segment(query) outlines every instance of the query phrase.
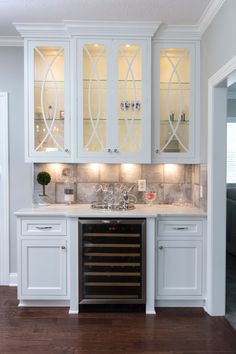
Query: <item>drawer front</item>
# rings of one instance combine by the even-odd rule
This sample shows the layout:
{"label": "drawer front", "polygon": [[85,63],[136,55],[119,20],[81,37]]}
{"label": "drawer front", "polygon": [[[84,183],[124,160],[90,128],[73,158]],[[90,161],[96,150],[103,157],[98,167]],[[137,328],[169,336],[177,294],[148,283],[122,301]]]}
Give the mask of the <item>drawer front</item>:
{"label": "drawer front", "polygon": [[202,236],[202,230],[203,226],[202,225],[202,221],[200,220],[192,221],[194,220],[173,220],[167,221],[169,220],[158,221],[158,237],[161,236],[185,236],[183,235],[190,236]]}
{"label": "drawer front", "polygon": [[24,220],[23,218],[21,227],[22,231],[22,236],[45,235],[53,235],[57,236],[61,235],[65,236],[67,234],[66,221],[65,219],[30,219]]}

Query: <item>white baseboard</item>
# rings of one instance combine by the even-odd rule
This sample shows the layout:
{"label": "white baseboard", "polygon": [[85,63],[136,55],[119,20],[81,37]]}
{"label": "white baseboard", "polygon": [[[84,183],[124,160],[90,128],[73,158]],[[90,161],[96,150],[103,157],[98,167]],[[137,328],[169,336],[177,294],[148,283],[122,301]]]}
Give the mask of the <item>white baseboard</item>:
{"label": "white baseboard", "polygon": [[20,300],[18,307],[70,307],[70,301],[68,300]]}
{"label": "white baseboard", "polygon": [[203,307],[204,309],[205,304],[205,300],[156,300],[155,302],[155,306],[158,307]]}
{"label": "white baseboard", "polygon": [[18,282],[18,277],[17,273],[10,273],[9,276],[9,286],[17,286]]}

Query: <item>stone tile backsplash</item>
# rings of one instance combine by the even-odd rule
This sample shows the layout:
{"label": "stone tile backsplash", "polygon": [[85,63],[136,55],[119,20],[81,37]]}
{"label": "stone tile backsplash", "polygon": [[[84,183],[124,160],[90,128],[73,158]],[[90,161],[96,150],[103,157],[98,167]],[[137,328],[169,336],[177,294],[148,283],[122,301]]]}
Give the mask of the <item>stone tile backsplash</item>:
{"label": "stone tile backsplash", "polygon": [[[193,201],[194,205],[201,208],[205,211],[207,210],[207,166],[206,164],[203,164],[199,165],[193,165],[193,172],[192,176],[193,182]],[[202,196],[200,196],[200,189],[202,185]]]}
{"label": "stone tile backsplash", "polygon": [[202,180],[206,182],[205,169],[197,165],[186,165],[142,164],[34,164],[34,203],[37,199],[37,195],[41,192],[41,188],[36,179],[38,172],[43,171],[50,173],[52,179],[50,183],[46,188],[46,192],[49,196],[51,203],[64,203],[64,182],[68,180],[68,176],[73,183],[76,191],[76,203],[91,203],[92,201],[101,199],[101,195],[97,191],[99,185],[118,186],[122,184],[129,186],[135,185],[131,193],[137,198],[137,203],[145,203],[143,196],[143,192],[138,192],[137,183],[137,179],[146,179],[147,186],[154,188],[157,192],[157,203],[186,203],[200,206],[199,189],[200,191],[200,169]]}

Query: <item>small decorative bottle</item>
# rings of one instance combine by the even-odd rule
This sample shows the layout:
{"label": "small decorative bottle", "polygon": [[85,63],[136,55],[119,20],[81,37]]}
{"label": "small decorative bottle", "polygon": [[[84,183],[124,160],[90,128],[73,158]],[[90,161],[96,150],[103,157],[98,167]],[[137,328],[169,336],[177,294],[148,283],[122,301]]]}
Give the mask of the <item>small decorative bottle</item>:
{"label": "small decorative bottle", "polygon": [[75,196],[74,183],[68,180],[65,182],[64,191],[64,197],[65,203],[69,205],[74,202],[75,198]]}

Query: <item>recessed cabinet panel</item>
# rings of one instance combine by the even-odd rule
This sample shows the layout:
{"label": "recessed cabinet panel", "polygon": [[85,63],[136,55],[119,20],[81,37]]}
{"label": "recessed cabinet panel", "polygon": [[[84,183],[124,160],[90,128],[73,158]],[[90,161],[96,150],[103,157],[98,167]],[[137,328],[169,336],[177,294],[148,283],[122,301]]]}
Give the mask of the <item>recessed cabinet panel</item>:
{"label": "recessed cabinet panel", "polygon": [[181,296],[196,295],[201,295],[202,291],[202,241],[167,241],[158,241],[157,246],[157,296],[161,296],[165,295],[174,296],[183,295]]}
{"label": "recessed cabinet panel", "polygon": [[66,296],[67,292],[66,277],[66,273],[67,269],[66,264],[67,244],[65,240],[57,240],[44,239],[40,240],[21,240],[21,257],[22,262],[21,267],[22,267],[21,276],[22,286],[21,291],[22,298],[26,297],[28,299],[32,296],[39,296],[41,295],[50,299],[51,296]]}

